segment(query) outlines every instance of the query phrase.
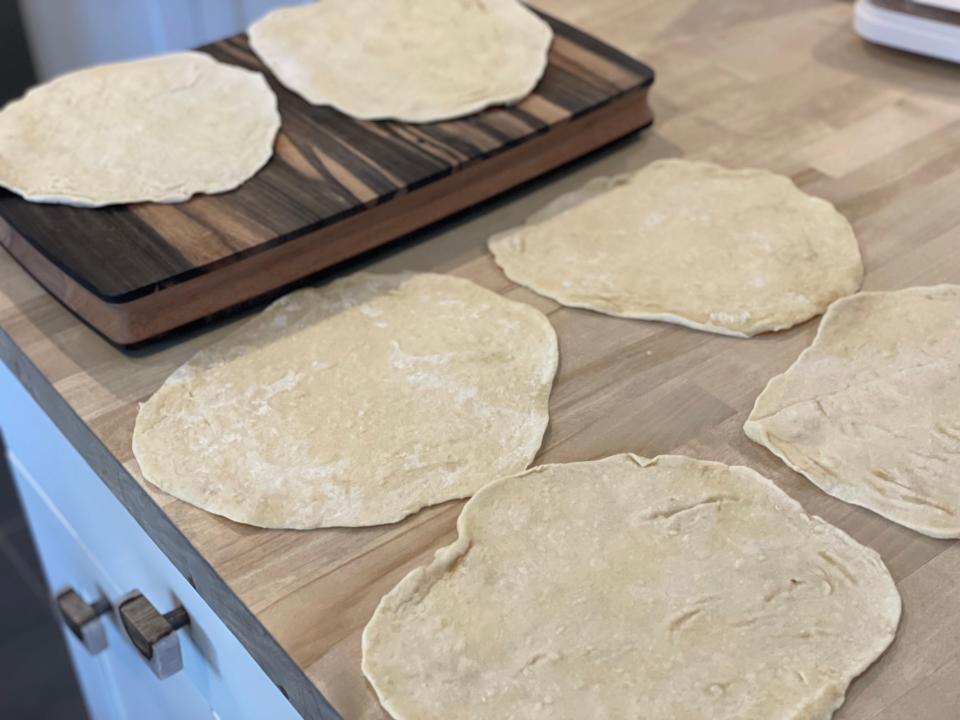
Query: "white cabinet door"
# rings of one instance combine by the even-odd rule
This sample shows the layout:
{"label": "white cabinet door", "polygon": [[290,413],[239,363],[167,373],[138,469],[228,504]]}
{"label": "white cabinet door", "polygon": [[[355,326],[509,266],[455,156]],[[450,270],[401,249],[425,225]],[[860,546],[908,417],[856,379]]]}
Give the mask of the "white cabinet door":
{"label": "white cabinet door", "polygon": [[195,47],[240,32],[269,10],[283,5],[300,4],[311,0],[19,0],[23,19],[38,77],[45,79],[79,67]]}
{"label": "white cabinet door", "polygon": [[157,680],[112,616],[105,620],[109,648],[91,664],[82,646],[72,641],[71,651],[95,720],[191,720],[217,717],[227,720],[294,720],[300,718],[281,692],[204,600],[149,537],[41,409],[6,366],[0,362],[0,425],[49,585],[54,591],[70,585],[87,601],[103,596],[114,605],[129,592],[139,591],[163,613],[181,605],[190,616],[190,624],[178,631],[184,669],[163,681]]}
{"label": "white cabinet door", "polygon": [[[210,705],[183,672],[161,681],[154,676],[108,614],[99,619],[105,630],[107,645],[104,651],[93,656],[69,631],[64,633],[91,718],[95,720],[208,720],[214,715]],[[71,587],[88,602],[101,597],[115,597],[120,593],[96,562],[88,556],[84,547],[58,516],[58,512],[22,465],[12,456],[11,467],[36,545],[41,551],[43,568],[49,587],[57,591]]]}

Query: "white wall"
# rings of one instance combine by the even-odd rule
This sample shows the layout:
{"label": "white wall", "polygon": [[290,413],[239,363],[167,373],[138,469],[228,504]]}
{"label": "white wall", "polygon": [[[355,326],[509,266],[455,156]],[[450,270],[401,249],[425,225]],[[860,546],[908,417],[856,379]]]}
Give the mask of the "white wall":
{"label": "white wall", "polygon": [[191,48],[241,31],[269,10],[282,5],[301,4],[310,0],[19,0],[21,11],[38,77],[43,80],[75,68],[162,52]]}

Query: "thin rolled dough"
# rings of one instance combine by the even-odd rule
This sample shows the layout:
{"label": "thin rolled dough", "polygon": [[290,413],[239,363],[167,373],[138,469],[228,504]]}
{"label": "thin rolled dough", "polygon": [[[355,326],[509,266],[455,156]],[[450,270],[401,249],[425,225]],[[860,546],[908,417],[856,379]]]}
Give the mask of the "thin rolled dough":
{"label": "thin rolled dough", "polygon": [[848,683],[870,665],[893,640],[901,613],[900,596],[879,555],[814,516],[753,470],[675,456],[618,455],[599,461],[543,466],[485,487],[467,503],[458,521],[458,541],[438,551],[431,565],[413,571],[382,600],[363,634],[363,670],[387,711],[398,720],[563,720],[643,718],[647,720],[827,720],[842,703]]}
{"label": "thin rolled dough", "polygon": [[330,105],[352,117],[364,119],[392,118],[413,122],[429,122],[468,115],[491,105],[515,103],[530,94],[544,73],[553,32],[547,24],[517,0],[324,0],[309,5],[276,9],[249,28],[250,45],[282,83],[314,105]]}
{"label": "thin rolled dough", "polygon": [[581,190],[562,197],[528,220],[526,225],[491,238],[489,246],[495,260],[510,279],[567,306],[586,308],[621,317],[666,321],[701,330],[741,337],[788,328],[821,313],[834,299],[857,291],[864,274],[858,244],[849,223],[827,201],[804,194],[788,178],[761,169],[731,170],[710,163],[671,159],[658,161],[633,174],[589,181]]}
{"label": "thin rolled dough", "polygon": [[743,428],[750,438],[763,445],[827,493],[847,502],[863,506],[893,521],[936,538],[960,538],[960,285],[942,285],[887,292],[865,292],[833,303],[824,316],[814,342],[785,373],[773,378],[758,398]]}
{"label": "thin rolled dough", "polygon": [[149,201],[165,203],[182,202],[197,193],[220,193],[235,189],[262,168],[271,157],[280,122],[276,99],[262,74],[216,61],[204,53],[183,52],[116,64],[98,66],[64,75],[33,89],[0,111],[0,185],[32,201],[90,207]]}
{"label": "thin rolled dough", "polygon": [[434,274],[392,276],[358,273],[320,288],[297,291],[280,299],[236,331],[198,354],[174,373],[138,412],[132,447],[145,478],[176,497],[233,520],[263,527],[305,528],[372,525],[397,521],[425,506],[471,495],[492,476],[520,472],[534,459],[548,421],[548,399],[558,360],[556,335],[544,315],[526,304],[509,301],[466,280]]}

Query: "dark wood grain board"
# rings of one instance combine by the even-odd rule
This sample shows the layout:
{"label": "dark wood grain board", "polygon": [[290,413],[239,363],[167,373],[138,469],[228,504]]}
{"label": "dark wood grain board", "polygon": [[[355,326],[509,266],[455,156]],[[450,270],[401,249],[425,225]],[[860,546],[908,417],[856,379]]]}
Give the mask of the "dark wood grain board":
{"label": "dark wood grain board", "polygon": [[231,193],[199,196],[179,205],[141,204],[95,209],[29,203],[10,193],[0,193],[0,242],[55,296],[112,341],[122,344],[139,342],[259,296],[428,225],[570,161],[651,123],[646,94],[654,76],[648,67],[589,36],[547,16],[556,33],[547,72],[534,93],[516,106],[493,108],[463,119],[429,124],[357,121],[330,108],[311,106],[279,84],[252,53],[242,34],[201,48],[218,59],[265,73],[277,94],[283,123],[274,158],[255,177]]}

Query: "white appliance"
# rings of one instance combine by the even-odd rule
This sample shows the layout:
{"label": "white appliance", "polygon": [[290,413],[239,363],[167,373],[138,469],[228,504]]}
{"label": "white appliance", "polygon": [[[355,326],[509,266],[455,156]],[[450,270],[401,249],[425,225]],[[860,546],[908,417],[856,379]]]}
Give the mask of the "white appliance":
{"label": "white appliance", "polygon": [[242,31],[269,10],[279,6],[302,3],[308,0],[19,0],[20,9],[38,79],[43,80],[80,67],[196,47]]}
{"label": "white appliance", "polygon": [[860,36],[872,42],[949,61],[960,63],[960,0],[857,0],[854,13],[854,29]]}

